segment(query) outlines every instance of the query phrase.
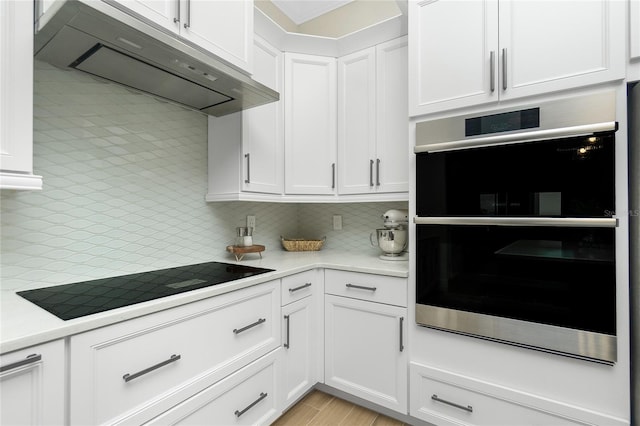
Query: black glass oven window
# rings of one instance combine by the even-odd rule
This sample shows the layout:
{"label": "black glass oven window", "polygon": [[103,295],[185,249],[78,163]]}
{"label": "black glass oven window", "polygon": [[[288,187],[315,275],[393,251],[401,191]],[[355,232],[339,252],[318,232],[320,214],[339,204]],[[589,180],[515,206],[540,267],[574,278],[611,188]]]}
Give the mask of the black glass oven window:
{"label": "black glass oven window", "polygon": [[215,285],[272,271],[269,269],[217,262],[204,263],[167,269],[49,287],[18,292],[17,294],[62,319],[67,320],[185,292]]}
{"label": "black glass oven window", "polygon": [[416,181],[416,208],[418,216],[504,216],[553,217],[608,217],[613,215],[615,205],[614,190],[614,133],[588,137],[579,137],[440,152],[417,154]]}
{"label": "black glass oven window", "polygon": [[481,135],[534,128],[540,127],[540,112],[539,108],[532,108],[530,109],[510,112],[471,118],[465,120],[465,137]]}
{"label": "black glass oven window", "polygon": [[421,304],[553,325],[614,335],[616,334],[615,311],[615,271],[614,228],[584,228],[473,226],[447,225],[416,225],[416,249],[419,254],[416,273],[416,302]]}

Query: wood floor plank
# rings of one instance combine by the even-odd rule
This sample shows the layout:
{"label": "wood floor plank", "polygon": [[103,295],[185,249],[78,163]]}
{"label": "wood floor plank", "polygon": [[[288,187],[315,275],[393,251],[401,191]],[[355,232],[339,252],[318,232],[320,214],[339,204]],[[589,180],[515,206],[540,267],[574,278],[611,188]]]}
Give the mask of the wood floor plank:
{"label": "wood floor plank", "polygon": [[352,410],[349,413],[339,425],[342,426],[371,426],[378,415],[379,414],[375,412],[360,406],[354,405]]}
{"label": "wood floor plank", "polygon": [[309,426],[332,426],[339,425],[347,416],[350,413],[354,406],[353,404],[337,398],[333,398],[319,413],[309,424]]}
{"label": "wood floor plank", "polygon": [[273,423],[272,426],[296,426],[307,425],[321,411],[307,404],[298,403],[291,408]]}
{"label": "wood floor plank", "polygon": [[326,407],[329,403],[334,397],[318,390],[314,390],[304,397],[300,402],[311,406],[319,410],[321,410]]}
{"label": "wood floor plank", "polygon": [[404,423],[395,419],[379,414],[376,418],[372,424],[372,426],[404,426]]}

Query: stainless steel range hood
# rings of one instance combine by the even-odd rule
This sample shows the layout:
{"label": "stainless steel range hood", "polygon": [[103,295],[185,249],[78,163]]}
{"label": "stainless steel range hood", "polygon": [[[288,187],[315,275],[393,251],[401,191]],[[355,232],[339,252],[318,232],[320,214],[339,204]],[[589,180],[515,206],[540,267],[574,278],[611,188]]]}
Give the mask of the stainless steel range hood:
{"label": "stainless steel range hood", "polygon": [[253,80],[249,76],[199,47],[161,27],[138,16],[133,16],[118,8],[117,3],[91,0],[68,0],[55,3],[36,23],[35,46],[35,58],[62,68],[72,68],[215,116],[220,116],[279,100],[279,93]]}

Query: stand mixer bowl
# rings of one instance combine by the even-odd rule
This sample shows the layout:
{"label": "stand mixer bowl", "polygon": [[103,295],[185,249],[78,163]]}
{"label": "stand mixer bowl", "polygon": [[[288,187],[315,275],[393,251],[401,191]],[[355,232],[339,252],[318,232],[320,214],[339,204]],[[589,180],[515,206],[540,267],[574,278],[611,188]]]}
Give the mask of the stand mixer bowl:
{"label": "stand mixer bowl", "polygon": [[406,249],[407,243],[407,230],[403,229],[393,229],[382,228],[376,229],[374,241],[374,233],[371,233],[370,238],[372,245],[377,246],[384,252],[384,256],[400,256],[402,252]]}

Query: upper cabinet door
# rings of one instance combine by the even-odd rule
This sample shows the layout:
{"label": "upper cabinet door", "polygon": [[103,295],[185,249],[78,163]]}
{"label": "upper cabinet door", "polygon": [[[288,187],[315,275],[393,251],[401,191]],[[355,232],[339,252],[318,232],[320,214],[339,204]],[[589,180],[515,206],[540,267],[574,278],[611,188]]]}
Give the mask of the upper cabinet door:
{"label": "upper cabinet door", "polygon": [[340,58],[337,63],[338,69],[338,159],[339,172],[338,177],[340,194],[354,194],[367,193],[375,190],[376,132],[376,48],[370,48]]}
{"label": "upper cabinet door", "polygon": [[409,192],[409,166],[408,159],[410,158],[408,124],[408,105],[407,98],[408,86],[407,63],[407,37],[403,37],[376,46],[377,66],[376,64],[377,88],[376,92],[377,100],[376,123],[377,129],[376,133],[377,137],[376,182],[378,192]]}
{"label": "upper cabinet door", "polygon": [[[242,170],[242,190],[250,192],[282,194],[284,190],[284,165],[283,100],[252,108],[242,111],[242,143],[243,147]],[[283,73],[283,53],[256,36],[254,50],[254,63],[255,71],[253,78],[257,81],[281,93]]]}
{"label": "upper cabinet door", "polygon": [[437,0],[433,1],[409,2],[409,114],[413,116],[489,102],[498,100],[496,83],[497,73],[495,60],[498,48],[498,0],[479,0],[457,1]]}
{"label": "upper cabinet door", "polygon": [[572,88],[624,78],[625,74],[625,2],[614,0],[547,0],[501,0],[499,9],[500,59],[500,98],[507,99]]}
{"label": "upper cabinet door", "polygon": [[157,24],[174,32],[179,32],[181,13],[179,0],[115,0],[119,3],[131,11]]}
{"label": "upper cabinet door", "polygon": [[212,1],[190,0],[181,0],[181,25],[180,34],[184,37],[232,64],[250,73],[252,72],[253,38],[253,0],[218,0]]}
{"label": "upper cabinet door", "polygon": [[337,180],[336,171],[337,107],[336,99],[337,93],[336,58],[294,53],[285,53],[285,82],[284,89],[285,111],[285,193],[290,194],[317,194],[332,195],[336,193]]}

